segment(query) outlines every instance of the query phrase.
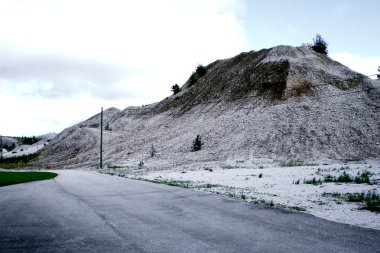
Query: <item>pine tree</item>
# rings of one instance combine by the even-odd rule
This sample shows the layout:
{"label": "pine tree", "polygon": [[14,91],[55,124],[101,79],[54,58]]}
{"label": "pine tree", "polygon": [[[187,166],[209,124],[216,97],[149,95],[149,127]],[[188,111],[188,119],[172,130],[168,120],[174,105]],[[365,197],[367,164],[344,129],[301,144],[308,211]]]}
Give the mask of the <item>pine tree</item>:
{"label": "pine tree", "polygon": [[198,77],[201,77],[205,75],[207,71],[205,67],[201,65],[198,65],[196,71],[196,72],[198,75]]}
{"label": "pine tree", "polygon": [[152,159],[156,154],[157,152],[154,146],[155,145],[152,145],[150,151],[150,155]]}
{"label": "pine tree", "polygon": [[327,49],[328,43],[322,38],[320,34],[317,34],[315,40],[314,38],[314,43],[312,47],[310,48],[316,52],[326,55],[328,54],[328,50]]}
{"label": "pine tree", "polygon": [[172,91],[174,95],[180,92],[181,91],[180,87],[176,84],[171,87],[171,91]]}
{"label": "pine tree", "polygon": [[203,144],[204,144],[201,139],[201,136],[199,135],[197,135],[195,140],[193,141],[193,145],[191,151],[193,152],[201,150]]}

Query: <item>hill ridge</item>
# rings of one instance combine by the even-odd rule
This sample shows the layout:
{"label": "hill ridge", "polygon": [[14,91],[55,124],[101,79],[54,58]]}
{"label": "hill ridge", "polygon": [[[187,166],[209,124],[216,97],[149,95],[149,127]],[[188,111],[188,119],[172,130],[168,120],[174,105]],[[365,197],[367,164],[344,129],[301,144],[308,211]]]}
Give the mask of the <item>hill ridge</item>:
{"label": "hill ridge", "polygon": [[[106,131],[105,140],[105,160],[107,164],[122,164],[126,166],[136,166],[140,160],[149,161],[145,163],[147,167],[156,168],[179,166],[204,161],[220,161],[226,159],[253,159],[259,157],[280,161],[295,160],[305,162],[322,162],[327,160],[362,159],[380,156],[380,135],[378,126],[380,97],[380,90],[370,79],[325,56],[304,47],[279,46],[273,48],[256,51],[244,52],[234,57],[216,61],[206,66],[207,73],[190,86],[189,79],[182,87],[182,91],[154,104],[138,108],[129,107],[123,110],[111,109],[105,118],[112,131]],[[75,165],[95,167],[97,162],[99,135],[99,114],[63,131],[44,151],[45,158],[42,162],[54,163],[70,167]],[[190,152],[191,143],[198,133],[205,142],[204,149],[198,152]],[[149,149],[154,144],[159,153],[155,159],[149,159]]]}

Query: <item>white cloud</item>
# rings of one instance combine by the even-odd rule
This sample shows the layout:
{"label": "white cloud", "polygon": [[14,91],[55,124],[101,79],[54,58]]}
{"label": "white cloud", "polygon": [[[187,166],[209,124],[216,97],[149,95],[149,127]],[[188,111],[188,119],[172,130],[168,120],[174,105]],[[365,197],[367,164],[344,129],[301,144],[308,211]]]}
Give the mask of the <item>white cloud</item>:
{"label": "white cloud", "polygon": [[[380,57],[376,56],[372,57],[363,57],[345,52],[340,52],[342,53],[334,53],[330,55],[331,58],[356,71],[363,74],[370,76],[378,73],[377,70],[380,65]],[[371,78],[375,78],[375,76],[371,76]]]}
{"label": "white cloud", "polygon": [[[111,0],[52,1],[42,0],[31,1],[17,0],[2,0],[0,4],[0,49],[4,49],[0,69],[0,82],[1,102],[6,101],[7,107],[6,117],[9,124],[0,124],[0,134],[42,133],[48,131],[59,131],[75,122],[97,112],[100,106],[114,106],[122,109],[130,105],[140,105],[158,101],[171,94],[170,87],[177,82],[181,86],[198,64],[207,64],[217,59],[230,57],[248,49],[246,34],[237,17],[239,12],[243,10],[244,2],[237,0],[200,0],[184,1],[164,0],[160,1],[150,0],[133,1]],[[27,119],[27,124],[19,119]]]}

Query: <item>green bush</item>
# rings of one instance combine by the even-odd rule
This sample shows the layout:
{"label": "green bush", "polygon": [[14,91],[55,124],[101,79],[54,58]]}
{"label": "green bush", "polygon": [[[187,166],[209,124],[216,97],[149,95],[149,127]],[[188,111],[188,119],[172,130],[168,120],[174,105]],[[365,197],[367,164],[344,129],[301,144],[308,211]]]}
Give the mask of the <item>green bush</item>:
{"label": "green bush", "polygon": [[315,177],[312,179],[306,180],[305,178],[304,182],[305,184],[320,185],[322,184],[322,181],[320,179],[316,179]]}
{"label": "green bush", "polygon": [[339,175],[337,179],[336,178],[336,182],[342,182],[346,183],[353,182],[353,180],[351,176],[345,171],[343,171],[343,173]]}
{"label": "green bush", "polygon": [[198,65],[196,70],[196,74],[197,73],[199,78],[203,77],[206,73],[207,71],[205,67],[201,65]]}
{"label": "green bush", "polygon": [[207,71],[205,67],[201,65],[198,65],[195,72],[193,72],[188,81],[189,87],[196,83],[199,79],[205,75]]}
{"label": "green bush", "polygon": [[180,86],[179,88],[178,84],[173,85],[171,88],[172,93],[173,91],[173,95],[175,95],[181,91]]}
{"label": "green bush", "polygon": [[380,195],[376,194],[374,191],[370,191],[366,193],[368,194],[362,193],[351,193],[347,194],[347,200],[350,202],[364,202],[365,206],[363,208],[371,211],[380,212]]}
{"label": "green bush", "polygon": [[202,147],[204,143],[202,142],[201,137],[200,135],[197,135],[195,141],[194,139],[191,151],[193,152],[201,150]]}
{"label": "green bush", "polygon": [[369,178],[372,174],[371,172],[367,171],[363,171],[361,174],[355,177],[354,182],[358,184],[365,183],[370,184],[370,180]]}
{"label": "green bush", "polygon": [[198,74],[194,73],[190,76],[188,83],[189,81],[189,87],[196,83],[198,79],[197,75]]}
{"label": "green bush", "polygon": [[328,43],[322,38],[320,34],[317,34],[315,40],[314,38],[314,43],[311,48],[313,50],[316,52],[320,53],[324,55],[326,55],[328,54],[328,50],[327,49]]}

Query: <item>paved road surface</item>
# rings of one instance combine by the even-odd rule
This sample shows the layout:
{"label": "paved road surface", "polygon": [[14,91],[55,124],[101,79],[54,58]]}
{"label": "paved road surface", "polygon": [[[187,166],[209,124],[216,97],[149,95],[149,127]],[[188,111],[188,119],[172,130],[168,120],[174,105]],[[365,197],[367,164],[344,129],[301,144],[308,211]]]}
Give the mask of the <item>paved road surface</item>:
{"label": "paved road surface", "polygon": [[196,191],[132,180],[89,172],[88,171],[59,171],[59,176],[52,180],[0,187],[0,252],[178,252],[365,252],[380,252],[380,231],[360,228],[331,222],[303,214],[257,206],[220,196]]}

